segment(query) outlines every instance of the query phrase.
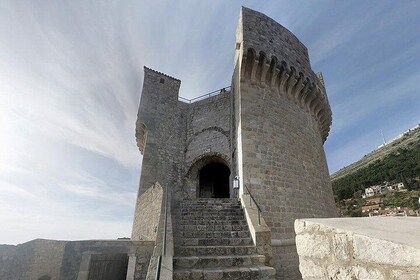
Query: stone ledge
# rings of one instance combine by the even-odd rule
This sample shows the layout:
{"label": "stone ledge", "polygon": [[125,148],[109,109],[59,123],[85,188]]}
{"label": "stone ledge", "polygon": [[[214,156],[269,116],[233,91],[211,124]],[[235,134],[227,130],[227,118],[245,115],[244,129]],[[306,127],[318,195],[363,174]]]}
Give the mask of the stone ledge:
{"label": "stone ledge", "polygon": [[340,218],[318,219],[308,219],[296,220],[295,225],[295,230],[301,229],[302,222],[307,226],[303,227],[305,231],[316,228],[325,231],[333,230],[336,232],[350,232],[371,237],[411,246],[420,249],[420,240],[419,236],[420,232],[420,218],[414,217],[365,217],[363,218]]}
{"label": "stone ledge", "polygon": [[374,218],[345,218],[323,219],[308,219],[295,221],[296,243],[300,264],[300,270],[304,279],[418,279],[420,272],[420,219],[413,217],[376,217]]}

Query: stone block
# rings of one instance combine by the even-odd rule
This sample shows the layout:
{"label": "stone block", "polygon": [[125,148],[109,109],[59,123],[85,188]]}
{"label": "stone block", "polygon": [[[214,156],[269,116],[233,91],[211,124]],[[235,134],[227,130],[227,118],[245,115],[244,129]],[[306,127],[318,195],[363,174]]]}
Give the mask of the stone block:
{"label": "stone block", "polygon": [[352,268],[353,277],[356,279],[370,279],[381,280],[385,279],[384,276],[378,269],[374,268],[368,268],[361,266],[356,266]]}
{"label": "stone block", "polygon": [[327,267],[327,279],[332,280],[337,280],[360,279],[373,279],[378,280],[385,279],[382,273],[378,269],[374,268],[368,268],[361,266],[343,266],[342,264],[334,263]]}
{"label": "stone block", "polygon": [[354,258],[363,262],[375,263],[382,264],[406,267],[420,267],[420,249],[415,248],[385,240],[383,240],[361,235],[353,235],[353,242]]}
{"label": "stone block", "polygon": [[318,279],[322,279],[326,277],[325,271],[322,266],[321,266],[317,264],[311,260],[304,258],[300,258],[300,262],[299,267],[303,279],[309,279],[313,278]]}
{"label": "stone block", "polygon": [[327,257],[330,253],[330,247],[328,238],[326,235],[310,234],[301,234],[296,237],[296,243],[297,251],[300,256],[318,258],[322,258]]}
{"label": "stone block", "polygon": [[346,234],[335,234],[332,239],[333,241],[333,253],[335,260],[339,260],[346,261],[350,259],[350,250],[349,246],[348,238]]}
{"label": "stone block", "polygon": [[420,279],[420,273],[418,272],[409,272],[401,270],[395,270],[391,272],[391,279],[394,280],[416,280]]}

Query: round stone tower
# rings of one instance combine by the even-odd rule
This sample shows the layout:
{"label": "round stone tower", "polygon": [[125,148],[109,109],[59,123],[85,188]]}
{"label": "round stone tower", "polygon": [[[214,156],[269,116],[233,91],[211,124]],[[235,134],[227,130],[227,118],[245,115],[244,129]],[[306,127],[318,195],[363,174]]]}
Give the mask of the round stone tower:
{"label": "round stone tower", "polygon": [[[323,144],[328,135],[332,119],[332,115],[321,74],[315,74],[311,68],[307,48],[288,30],[264,14],[246,8],[242,8],[236,35],[235,67],[232,84],[234,115],[232,121],[233,149],[234,153],[233,164],[234,172],[239,175],[241,185],[247,187],[261,208],[265,221],[270,228],[273,247],[273,263],[280,279],[299,279],[297,252],[294,243],[294,220],[299,218],[322,217],[336,217],[336,211]],[[242,187],[241,192],[246,188]]]}

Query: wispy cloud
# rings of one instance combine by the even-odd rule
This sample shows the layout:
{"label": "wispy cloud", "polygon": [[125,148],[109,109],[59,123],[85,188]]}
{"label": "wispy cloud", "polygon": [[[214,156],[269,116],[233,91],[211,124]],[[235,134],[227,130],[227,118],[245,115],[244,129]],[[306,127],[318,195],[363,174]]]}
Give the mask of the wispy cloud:
{"label": "wispy cloud", "polygon": [[[396,6],[389,2],[379,6],[374,2],[359,3],[322,1],[235,2],[217,1],[112,1],[89,3],[82,1],[30,1],[22,2],[9,0],[0,3],[0,194],[0,224],[7,229],[0,232],[0,242],[15,243],[38,237],[61,239],[106,238],[129,235],[139,177],[140,157],[134,138],[135,121],[140,97],[143,64],[182,79],[181,96],[194,97],[230,84],[232,72],[236,25],[241,4],[264,12],[294,32],[307,45],[314,67],[324,72],[334,114],[334,125],[326,147],[331,171],[349,163],[341,159],[347,155],[362,156],[371,146],[369,142],[379,127],[390,121],[383,117],[383,112],[397,116],[387,130],[391,133],[416,121],[420,116],[413,108],[418,105],[419,53],[417,2],[408,0]],[[101,228],[100,233],[91,229]]]}

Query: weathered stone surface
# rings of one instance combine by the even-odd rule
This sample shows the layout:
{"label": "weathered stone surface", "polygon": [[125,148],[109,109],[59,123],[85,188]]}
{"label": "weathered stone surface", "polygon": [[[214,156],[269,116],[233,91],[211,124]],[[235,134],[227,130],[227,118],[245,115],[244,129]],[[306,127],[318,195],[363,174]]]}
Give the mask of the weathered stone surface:
{"label": "weathered stone surface", "polygon": [[[300,268],[304,279],[314,279],[313,274],[319,273],[326,267],[326,275],[316,279],[419,279],[420,271],[420,246],[418,236],[420,229],[420,219],[416,218],[386,217],[388,218],[352,218],[330,219],[313,219],[299,220],[295,222],[297,235],[296,239],[300,263]],[[331,253],[326,255],[317,253],[313,247],[329,246]],[[323,236],[323,239],[317,238],[315,242],[313,236]],[[322,239],[324,244],[318,244]]]}
{"label": "weathered stone surface", "polygon": [[137,217],[134,221],[131,239],[134,240],[155,241],[156,239],[159,220],[162,209],[162,206],[164,191],[162,187],[159,183],[156,183],[153,185],[138,198],[136,207],[139,208],[135,211],[137,212]]}
{"label": "weathered stone surface", "polygon": [[313,261],[308,259],[302,258],[300,261],[299,268],[302,275],[303,279],[310,279],[312,278],[317,279],[321,279],[325,277],[325,273],[324,269]]}
{"label": "weathered stone surface", "polygon": [[391,274],[392,280],[416,280],[420,279],[420,273],[404,271],[405,270],[395,270],[391,272]]}
{"label": "weathered stone surface", "polygon": [[333,242],[332,246],[335,260],[341,260],[346,261],[350,259],[350,251],[348,239],[346,234],[338,234],[338,233],[333,236]]}
{"label": "weathered stone surface", "polygon": [[330,253],[330,247],[328,237],[324,235],[312,234],[300,234],[302,235],[297,235],[296,239],[297,249],[297,253],[301,256],[312,257],[321,259],[327,257]]}
{"label": "weathered stone surface", "polygon": [[375,237],[357,235],[353,235],[354,258],[364,262],[383,264],[390,265],[408,267],[420,267],[420,248],[414,248],[409,246],[378,239]]}
{"label": "weathered stone surface", "polygon": [[29,279],[37,279],[41,277],[49,277],[52,279],[58,279],[60,272],[61,261],[63,257],[66,241],[60,241],[40,239],[35,240],[14,246],[10,245],[0,245],[0,279],[9,280],[20,279],[24,280]]}

